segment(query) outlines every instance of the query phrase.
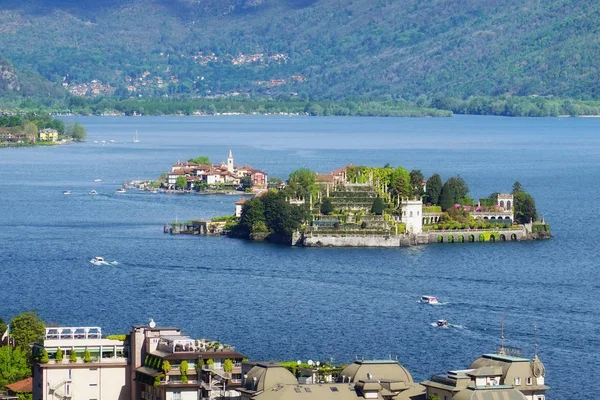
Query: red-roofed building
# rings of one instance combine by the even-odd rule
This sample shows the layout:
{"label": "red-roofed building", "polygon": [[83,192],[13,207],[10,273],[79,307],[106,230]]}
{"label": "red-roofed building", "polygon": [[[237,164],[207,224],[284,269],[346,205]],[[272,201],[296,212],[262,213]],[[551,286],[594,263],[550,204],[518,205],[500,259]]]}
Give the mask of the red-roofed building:
{"label": "red-roofed building", "polygon": [[7,390],[9,395],[16,395],[24,393],[32,393],[33,385],[33,378],[30,377],[20,381],[10,384],[6,385]]}

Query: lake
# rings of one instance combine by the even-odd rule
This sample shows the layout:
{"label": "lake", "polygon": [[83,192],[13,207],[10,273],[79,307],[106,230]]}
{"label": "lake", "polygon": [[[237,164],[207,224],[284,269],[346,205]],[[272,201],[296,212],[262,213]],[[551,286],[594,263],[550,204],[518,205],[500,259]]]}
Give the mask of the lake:
{"label": "lake", "polygon": [[[76,117],[88,130],[88,142],[66,146],[0,149],[0,316],[6,320],[18,313],[35,308],[46,322],[70,326],[101,326],[104,333],[126,333],[132,324],[145,324],[151,316],[159,325],[180,326],[186,333],[231,344],[251,359],[351,361],[355,358],[397,358],[420,381],[438,372],[466,367],[482,353],[494,352],[501,336],[501,320],[504,313],[506,345],[522,348],[525,356],[533,356],[535,322],[539,355],[547,370],[546,382],[553,387],[547,399],[570,399],[586,397],[593,371],[599,368],[600,274],[597,259],[600,187],[600,120],[587,118],[543,119],[460,116],[447,119],[264,117]],[[350,163],[381,166],[387,163],[420,169],[426,177],[437,172],[444,178],[459,175],[467,181],[473,198],[485,197],[494,191],[509,192],[516,179],[534,196],[539,212],[552,227],[554,239],[540,242],[439,244],[395,249],[296,248],[217,237],[170,236],[162,233],[163,223],[233,213],[237,196],[170,195],[132,192],[114,194],[124,180],[156,178],[175,162],[206,154],[214,163],[224,161],[230,148],[238,165],[247,164],[283,178],[301,166],[325,173]],[[96,255],[120,262],[118,266],[94,267],[88,261]],[[439,306],[418,305],[420,295],[434,295],[447,304]],[[430,325],[442,317],[454,325],[444,330]],[[131,143],[137,129],[141,143]]]}

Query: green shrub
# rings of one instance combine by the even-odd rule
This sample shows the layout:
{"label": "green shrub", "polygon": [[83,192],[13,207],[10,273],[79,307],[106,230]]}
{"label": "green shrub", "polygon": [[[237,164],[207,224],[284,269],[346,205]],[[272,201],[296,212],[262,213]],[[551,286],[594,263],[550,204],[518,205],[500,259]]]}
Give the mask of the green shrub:
{"label": "green shrub", "polygon": [[125,341],[127,336],[126,334],[119,334],[115,335],[110,335],[106,336],[106,339],[113,340]]}
{"label": "green shrub", "polygon": [[485,236],[483,234],[479,234],[479,242],[484,242],[485,240]]}
{"label": "green shrub", "polygon": [[73,350],[75,349],[71,350],[69,358],[70,363],[71,362],[76,362],[77,360],[77,358],[75,350]]}
{"label": "green shrub", "polygon": [[84,363],[90,363],[91,361],[91,355],[88,349],[86,347],[83,358]]}
{"label": "green shrub", "polygon": [[55,357],[56,361],[60,362],[63,361],[63,356],[64,358],[63,352],[59,347],[56,352],[56,356]]}
{"label": "green shrub", "polygon": [[231,359],[226,359],[224,362],[224,371],[229,373],[232,372],[233,368],[233,363]]}
{"label": "green shrub", "polygon": [[171,366],[169,361],[168,360],[164,360],[162,364],[162,371],[166,374],[171,370]]}
{"label": "green shrub", "polygon": [[39,362],[43,364],[45,364],[49,362],[49,358],[47,350],[45,348],[43,349],[42,350],[39,358]]}

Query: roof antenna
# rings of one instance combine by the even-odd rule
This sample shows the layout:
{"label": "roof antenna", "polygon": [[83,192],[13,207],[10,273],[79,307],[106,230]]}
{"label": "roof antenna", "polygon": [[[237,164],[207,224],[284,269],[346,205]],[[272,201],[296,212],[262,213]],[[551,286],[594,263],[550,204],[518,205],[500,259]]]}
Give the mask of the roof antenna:
{"label": "roof antenna", "polygon": [[503,355],[505,354],[504,337],[504,313],[502,313],[501,324],[501,346],[498,354]]}

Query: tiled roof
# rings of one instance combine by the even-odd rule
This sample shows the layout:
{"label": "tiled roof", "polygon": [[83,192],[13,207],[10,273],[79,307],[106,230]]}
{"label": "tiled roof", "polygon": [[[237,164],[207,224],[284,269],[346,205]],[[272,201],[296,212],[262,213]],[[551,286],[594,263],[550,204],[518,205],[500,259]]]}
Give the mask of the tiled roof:
{"label": "tiled roof", "polygon": [[15,393],[32,393],[32,379],[31,377],[11,384],[6,385],[6,388]]}

